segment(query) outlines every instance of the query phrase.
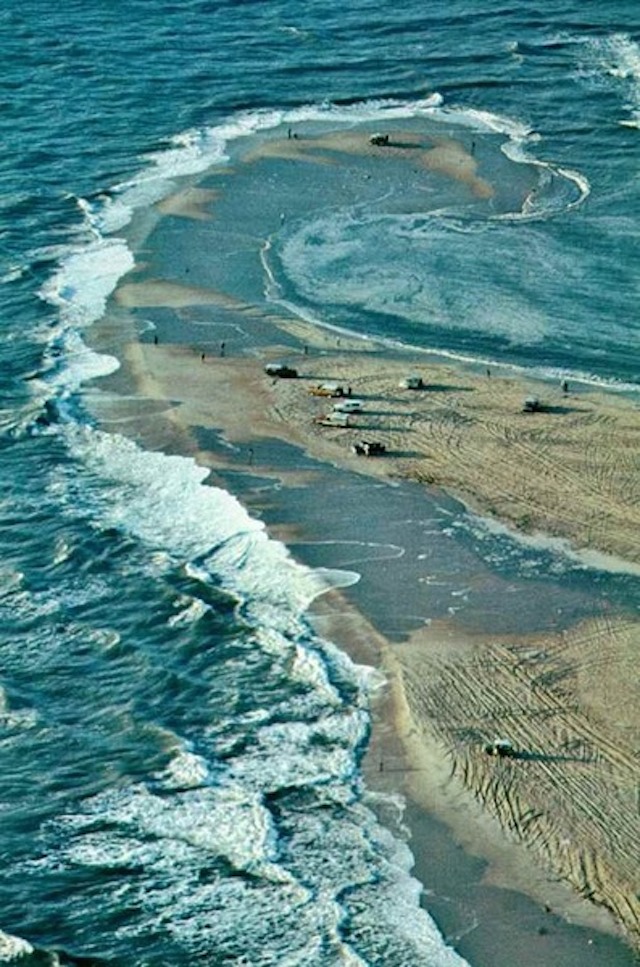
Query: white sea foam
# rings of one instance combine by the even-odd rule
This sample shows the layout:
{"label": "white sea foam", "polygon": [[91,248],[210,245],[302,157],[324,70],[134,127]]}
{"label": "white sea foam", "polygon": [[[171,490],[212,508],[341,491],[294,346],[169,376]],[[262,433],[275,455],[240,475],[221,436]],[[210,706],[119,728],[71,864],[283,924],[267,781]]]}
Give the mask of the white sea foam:
{"label": "white sea foam", "polygon": [[93,379],[103,377],[117,370],[120,364],[116,357],[102,353],[98,353],[90,349],[76,330],[70,329],[64,335],[61,341],[64,351],[64,367],[56,368],[49,378],[49,386],[55,387],[61,396],[68,396],[78,390],[87,382]]}
{"label": "white sea foam", "polygon": [[[28,865],[114,870],[129,868],[139,875],[120,879],[116,901],[138,911],[118,936],[123,941],[146,933],[153,924],[195,953],[229,937],[239,944],[249,964],[300,963],[295,957],[324,949],[318,963],[326,963],[328,942],[341,963],[377,964],[385,961],[385,951],[393,956],[393,962],[408,967],[462,967],[465,962],[444,944],[429,916],[419,907],[420,884],[411,876],[412,857],[406,845],[378,824],[368,808],[357,801],[331,797],[340,787],[329,784],[318,789],[325,794],[322,808],[294,810],[287,815],[283,839],[258,791],[270,788],[270,773],[263,784],[259,773],[241,775],[235,774],[216,786],[180,791],[179,796],[155,795],[139,785],[112,791],[87,800],[81,813],[71,813],[49,824],[44,834],[50,853]],[[215,862],[222,858],[246,876],[227,877],[216,872]],[[347,943],[342,935],[345,921],[355,942]],[[278,930],[269,928],[276,909]],[[288,793],[286,773],[279,788]]]}
{"label": "white sea foam", "polygon": [[625,108],[629,113],[628,117],[620,119],[620,123],[629,127],[640,127],[640,44],[627,33],[620,32],[604,37],[590,39],[585,45],[591,59],[592,68],[602,72],[612,80],[614,89],[620,93]]}
{"label": "white sea foam", "polygon": [[115,233],[128,225],[133,214],[133,207],[114,195],[103,193],[92,199],[76,198],[76,202],[84,217],[86,225],[92,230],[97,238]]}
{"label": "white sea foam", "polygon": [[503,134],[513,143],[522,145],[527,142],[539,141],[540,137],[527,123],[517,119],[475,108],[446,105],[442,102],[429,111],[432,115],[480,132]]}
{"label": "white sea foam", "polygon": [[356,771],[354,748],[364,740],[368,726],[368,716],[364,710],[353,709],[334,712],[311,724],[301,721],[276,722],[264,724],[258,729],[251,749],[245,754],[234,759],[232,770],[234,778],[241,781],[244,787],[273,793],[283,788],[302,789],[317,785],[330,785],[339,791],[349,790],[341,785],[343,781],[349,782],[354,779]]}
{"label": "white sea foam", "polygon": [[291,673],[294,680],[312,685],[317,693],[320,693],[328,705],[339,703],[339,696],[336,690],[330,683],[328,679],[326,666],[318,654],[297,642],[295,649],[295,655],[291,669]]}
{"label": "white sea foam", "polygon": [[590,185],[588,179],[581,172],[553,165],[534,156],[529,149],[532,145],[540,143],[541,137],[526,123],[517,119],[474,108],[443,105],[432,114],[477,131],[505,135],[506,139],[501,148],[502,152],[516,164],[533,164],[557,178],[565,180],[574,187],[572,199],[561,196],[557,204],[543,207],[540,198],[529,198],[528,211],[507,213],[491,216],[502,219],[525,216],[532,217],[547,217],[551,214],[572,209],[583,203],[590,193]]}
{"label": "white sea foam", "polygon": [[361,577],[360,573],[356,571],[341,569],[319,567],[315,569],[315,574],[319,580],[325,584],[327,589],[336,588],[344,588],[349,587],[359,582]]}
{"label": "white sea foam", "polygon": [[31,728],[36,725],[38,718],[35,710],[19,709],[11,709],[4,689],[0,685],[0,735],[2,729],[8,728],[13,729],[20,729]]}
{"label": "white sea foam", "polygon": [[101,237],[85,245],[65,250],[62,262],[55,274],[42,288],[41,295],[46,301],[57,307],[62,323],[79,329],[91,324],[104,315],[107,299],[121,277],[133,267],[134,259],[125,242],[119,239],[106,239]]}
{"label": "white sea foam", "polygon": [[56,272],[40,291],[41,298],[57,308],[60,325],[54,330],[50,330],[47,337],[52,345],[51,351],[44,354],[50,368],[46,380],[34,380],[31,385],[34,396],[40,399],[41,404],[53,397],[67,398],[78,390],[88,380],[109,374],[119,367],[119,361],[113,357],[90,350],[83,341],[81,331],[101,318],[105,311],[107,300],[119,280],[134,264],[132,255],[123,240],[98,238],[94,232],[93,240],[86,244],[65,249],[61,253],[61,261]]}
{"label": "white sea foam", "polygon": [[[388,875],[383,884],[375,884],[373,889],[363,891],[362,900],[370,905],[369,916],[386,925],[388,935],[405,941],[419,951],[424,964],[436,964],[440,967],[462,967],[467,963],[451,947],[445,944],[433,921],[427,916],[415,917],[415,909],[419,908],[422,886],[411,874],[413,857],[406,843],[398,837],[392,835],[386,827],[378,826],[375,832],[379,843],[388,856]],[[356,891],[355,900],[359,899]]]}
{"label": "white sea foam", "polygon": [[204,484],[210,472],[187,458],[143,451],[130,439],[70,424],[66,433],[71,450],[92,470],[121,487],[120,499],[105,508],[105,525],[118,527],[141,538],[150,545],[191,561],[208,557],[216,574],[225,576],[230,590],[241,591],[245,597],[272,603],[274,608],[286,602],[294,613],[302,613],[317,595],[338,583],[353,583],[354,575],[335,571],[314,571],[295,562],[283,544],[268,537],[263,523],[251,517],[236,498],[226,491]]}
{"label": "white sea foam", "polygon": [[[156,796],[142,787],[106,793],[87,803],[87,814],[70,815],[54,827],[63,832],[65,827],[74,834],[67,846],[69,862],[85,865],[116,866],[129,862],[140,863],[158,856],[160,842],[177,844],[177,852],[185,857],[194,849],[225,858],[237,869],[260,871],[265,864],[267,877],[271,871],[272,845],[269,815],[260,802],[236,782],[231,781],[218,786],[188,790],[178,797]],[[119,835],[100,834],[93,836],[92,831],[97,815],[105,824],[117,827]],[[148,849],[146,844],[150,836],[155,840]]]}
{"label": "white sea foam", "polygon": [[180,611],[170,617],[167,622],[168,626],[174,628],[195,623],[211,610],[209,605],[198,598],[190,598],[185,595],[179,603]]}
{"label": "white sea foam", "polygon": [[[494,232],[493,248],[486,247],[486,255],[470,249],[464,233],[459,232],[456,220],[428,217],[364,216],[356,223],[348,213],[344,218],[338,213],[311,219],[284,242],[282,254],[287,273],[303,300],[314,301],[400,316],[422,325],[426,319],[454,330],[476,330],[510,338],[520,345],[538,343],[548,334],[550,322],[546,314],[524,300],[519,288],[520,274],[519,260],[505,258],[497,275],[494,250],[501,245],[513,253],[514,240],[498,227],[484,222],[481,230]],[[442,264],[465,268],[466,286],[452,290],[449,276],[441,270]],[[520,234],[516,243],[525,254],[537,240],[530,231],[527,236]],[[491,302],[486,299],[486,276],[490,270],[497,276]],[[382,232],[387,240],[383,250],[378,243]],[[348,261],[348,273],[343,268],[345,257]]]}
{"label": "white sea foam", "polygon": [[175,754],[166,768],[155,777],[163,788],[169,790],[178,789],[197,788],[207,783],[210,778],[210,771],[206,760],[183,746]]}
{"label": "white sea foam", "polygon": [[9,268],[0,278],[0,284],[8,284],[14,281],[16,281],[23,277],[23,276],[27,270],[26,267],[17,265]]}
{"label": "white sea foam", "polygon": [[536,165],[540,172],[539,186],[528,194],[520,211],[502,213],[490,216],[492,220],[522,220],[545,219],[574,209],[583,204],[591,192],[590,182],[581,172],[553,165],[524,155],[518,147],[510,143],[503,146],[504,153],[517,163],[528,163]]}
{"label": "white sea foam", "polygon": [[0,600],[5,596],[13,593],[22,586],[24,579],[24,573],[7,567],[0,569]]}
{"label": "white sea foam", "polygon": [[34,953],[34,947],[24,939],[0,931],[0,962],[4,962],[8,963],[16,961],[20,958]]}

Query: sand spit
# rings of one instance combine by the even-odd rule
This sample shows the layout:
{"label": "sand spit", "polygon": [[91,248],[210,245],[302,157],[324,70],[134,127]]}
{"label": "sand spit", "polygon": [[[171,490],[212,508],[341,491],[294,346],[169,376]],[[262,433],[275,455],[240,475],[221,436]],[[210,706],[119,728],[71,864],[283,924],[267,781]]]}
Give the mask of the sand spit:
{"label": "sand spit", "polygon": [[[618,558],[620,567],[636,573],[640,562],[640,465],[640,409],[624,397],[547,384],[433,361],[431,357],[391,353],[377,346],[272,314],[273,344],[249,355],[207,355],[198,347],[131,342],[122,351],[141,394],[162,403],[162,414],[142,408],[126,431],[162,447],[163,438],[212,468],[225,466],[225,454],[198,449],[193,429],[214,428],[231,444],[250,445],[253,440],[273,438],[297,444],[316,458],[370,474],[418,480],[454,493],[479,512],[510,524],[516,531],[563,537],[575,548],[589,548]],[[547,879],[551,897],[554,881],[571,885],[585,906],[590,899],[595,929],[606,929],[597,910],[608,909],[634,945],[640,948],[640,857],[639,762],[640,714],[637,681],[640,621],[613,613],[556,635],[513,638],[462,635],[453,623],[434,624],[406,642],[377,642],[379,662],[398,694],[396,732],[408,762],[430,762],[429,769],[409,769],[396,779],[414,800],[434,809],[434,787],[440,787],[439,810],[454,828],[461,810],[482,855],[483,823],[490,821],[505,832],[505,849],[526,849]],[[152,283],[120,288],[120,305],[157,305],[164,294],[170,306],[220,302],[217,293]],[[325,427],[316,422],[335,402],[309,391],[325,380],[336,380],[364,405],[348,427]],[[364,437],[383,441],[388,451],[380,460],[354,457],[351,444]],[[517,756],[508,760],[487,756],[484,743],[504,733],[513,741]],[[264,362],[284,358],[301,373],[298,379],[273,379],[264,373]],[[275,470],[252,466],[252,471],[278,474],[285,484],[302,479],[295,467]],[[422,376],[424,389],[403,389],[400,382],[411,372]],[[534,393],[543,405],[538,413],[523,412],[522,400]],[[298,354],[278,342],[279,331],[300,340]],[[235,305],[256,316],[258,309]]]}

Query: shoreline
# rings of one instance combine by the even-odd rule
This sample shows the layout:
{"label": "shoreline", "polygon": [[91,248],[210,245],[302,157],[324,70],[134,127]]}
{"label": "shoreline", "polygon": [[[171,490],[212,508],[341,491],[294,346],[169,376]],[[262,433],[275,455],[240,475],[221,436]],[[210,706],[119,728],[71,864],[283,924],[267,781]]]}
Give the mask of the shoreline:
{"label": "shoreline", "polygon": [[[125,370],[105,381],[117,397],[121,384],[131,380],[138,394],[153,402],[152,413],[140,416],[133,401],[125,425],[113,427],[163,448],[168,445],[219,472],[227,462],[219,452],[214,453],[199,441],[204,427],[212,428],[241,453],[236,466],[249,474],[265,472],[254,452],[260,441],[278,438],[313,455],[316,460],[384,478],[406,479],[413,474],[407,471],[411,456],[353,466],[343,428],[320,428],[312,420],[318,409],[318,400],[300,389],[309,385],[309,380],[269,380],[262,372],[264,362],[286,356],[303,365],[321,365],[324,377],[349,375],[359,396],[362,385],[370,388],[369,396],[386,402],[399,396],[397,375],[405,370],[409,361],[394,361],[392,376],[388,372],[388,362],[358,339],[341,338],[339,347],[333,334],[318,331],[306,323],[283,320],[283,329],[272,328],[271,344],[246,354],[216,358],[206,353],[203,361],[194,346],[143,343],[134,340],[121,347]],[[381,711],[374,709],[372,748],[364,762],[364,777],[373,790],[383,777],[374,769],[378,737],[398,748],[411,767],[393,775],[393,782],[410,800],[409,812],[418,817],[434,816],[448,825],[451,836],[465,855],[473,857],[470,841],[461,834],[465,823],[486,838],[487,822],[493,829],[492,848],[478,851],[490,868],[488,888],[511,888],[534,897],[540,918],[535,933],[546,935],[546,922],[553,918],[553,933],[575,930],[571,922],[592,933],[579,937],[567,955],[567,964],[580,963],[578,955],[596,932],[600,943],[612,941],[615,949],[608,954],[607,964],[632,964],[634,955],[619,937],[618,929],[603,908],[609,904],[607,895],[598,895],[599,906],[582,899],[559,879],[571,880],[567,868],[545,873],[544,864],[562,859],[558,851],[539,851],[536,859],[515,841],[519,836],[526,842],[531,826],[509,831],[499,825],[504,816],[487,816],[490,797],[484,796],[484,813],[480,805],[489,757],[478,756],[475,748],[465,760],[453,741],[446,742],[446,728],[438,734],[428,714],[416,715],[416,710],[422,708],[419,698],[407,699],[416,674],[410,660],[398,662],[397,643],[386,640],[370,626],[361,612],[357,619],[366,630],[366,637],[377,636],[381,667],[387,676],[395,699]],[[313,619],[333,626],[332,638],[354,658],[358,653],[357,641],[320,606],[311,610]],[[468,373],[464,368],[428,364],[429,374],[438,373],[438,386],[466,385],[472,378],[484,385],[485,380]],[[432,751],[428,757],[430,778],[437,773],[443,780],[436,784],[443,796],[437,804],[423,782],[421,788],[412,780],[424,767],[418,764],[430,742]],[[288,486],[303,483],[314,475],[308,470],[292,467],[269,468],[266,472]],[[417,422],[415,409],[435,396],[428,391],[405,395],[403,402],[411,405],[405,436]],[[612,400],[607,415],[609,423],[617,411],[633,414],[637,426],[638,414],[626,401]],[[174,291],[167,300],[167,291],[157,293],[155,305],[187,301],[196,296]],[[533,936],[530,923],[525,931],[514,927],[513,943],[522,952]],[[442,487],[464,497],[464,490],[439,479],[430,480],[414,475],[423,485]],[[412,658],[425,653],[424,642],[412,641],[400,647]],[[92,400],[99,419],[109,426],[109,402]],[[111,344],[113,332],[107,322],[95,331],[97,349],[102,339]],[[277,345],[278,331],[290,336],[292,329],[299,348],[293,355],[290,345]],[[628,625],[631,638],[620,646],[629,659],[633,644],[639,640],[637,626]],[[274,536],[285,541],[296,556],[295,535],[268,527]],[[622,915],[618,904],[618,920],[625,923],[628,935],[633,932],[634,908]],[[374,393],[370,390],[382,363],[384,367],[383,386]],[[638,734],[636,720],[621,723],[629,738]],[[520,381],[512,394],[499,393],[500,398],[520,399],[524,393]],[[490,644],[484,636],[462,651],[473,652],[478,643],[482,649]],[[423,732],[414,743],[406,741],[406,735],[417,728]],[[517,681],[517,669],[523,660],[520,653],[510,674]],[[141,304],[140,298],[132,300],[130,287],[127,308]],[[595,648],[609,631],[595,633]],[[454,423],[460,424],[460,403],[454,410]],[[355,361],[363,365],[360,378],[354,375]],[[437,391],[441,409],[448,390]],[[198,289],[197,303],[206,303],[206,296]],[[598,422],[589,407],[587,423]],[[504,661],[505,642],[500,643],[500,661]],[[442,667],[450,668],[451,648]],[[455,794],[451,793],[451,771],[455,778]],[[303,342],[313,356],[300,352]],[[443,670],[432,664],[429,674]],[[609,543],[601,553],[610,553],[613,546]],[[344,602],[350,595],[340,592],[339,599]],[[473,951],[474,937],[465,941]],[[447,629],[440,627],[439,634],[445,639]],[[492,393],[499,380],[491,378]],[[565,736],[563,741],[570,742],[575,736]],[[544,897],[553,894],[551,905]],[[406,728],[408,713],[412,728]],[[623,542],[616,552],[629,546]],[[633,761],[628,767],[635,776]],[[462,815],[462,826],[455,822]],[[587,394],[579,395],[582,404]],[[614,500],[614,515],[619,509]],[[353,611],[352,601],[346,606]]]}

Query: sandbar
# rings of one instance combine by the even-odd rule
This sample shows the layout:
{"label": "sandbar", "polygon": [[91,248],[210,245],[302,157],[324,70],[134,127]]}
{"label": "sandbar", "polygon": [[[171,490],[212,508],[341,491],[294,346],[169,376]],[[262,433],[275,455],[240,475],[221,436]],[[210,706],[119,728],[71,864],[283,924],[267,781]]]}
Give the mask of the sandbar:
{"label": "sandbar", "polygon": [[[225,449],[209,450],[202,442],[202,429],[214,430],[234,449],[234,468],[278,477],[284,486],[313,480],[309,471],[290,463],[277,468],[259,466],[251,445],[271,438],[295,445],[318,461],[382,479],[410,480],[451,493],[476,512],[531,540],[545,536],[562,540],[568,553],[633,576],[640,570],[640,478],[639,469],[640,411],[634,399],[526,379],[518,374],[457,365],[422,354],[398,352],[295,320],[271,320],[273,339],[268,347],[227,346],[223,357],[198,345],[130,340],[119,351],[139,396],[163,405],[131,408],[129,432],[150,445],[176,447],[216,472],[226,467]],[[315,607],[315,620],[357,659],[377,664],[387,676],[388,690],[380,701],[366,771],[370,785],[391,783],[427,814],[439,818],[469,855],[478,854],[488,865],[484,883],[531,894],[554,918],[595,931],[593,936],[618,935],[640,950],[639,759],[640,719],[636,667],[640,638],[640,621],[619,606],[567,629],[515,636],[474,634],[450,621],[435,622],[401,641],[387,641],[339,592],[332,592]],[[121,288],[119,306],[169,305],[225,305],[219,294],[155,284]],[[326,380],[335,380],[364,404],[347,427],[326,427],[317,421],[334,402],[309,391]],[[486,740],[506,733],[523,755],[499,761],[485,753]],[[387,447],[381,459],[355,457],[351,445],[364,437],[374,437]],[[284,359],[300,373],[298,379],[274,379],[264,372],[266,362]],[[381,749],[399,765],[382,776],[376,766]],[[402,379],[417,372],[425,383],[421,390],[404,389]],[[542,404],[538,413],[524,412],[523,399],[534,393]],[[109,426],[108,392],[102,393],[97,416]],[[274,534],[295,541],[295,532]]]}
{"label": "sandbar", "polygon": [[495,192],[491,184],[477,174],[477,161],[461,142],[452,138],[436,138],[419,136],[412,132],[393,130],[388,136],[389,140],[382,146],[371,144],[368,133],[360,131],[332,132],[321,136],[281,138],[266,142],[246,155],[243,160],[248,163],[267,157],[324,164],[336,164],[350,154],[381,161],[392,159],[398,159],[463,183],[468,186],[476,197],[486,199],[492,198]]}

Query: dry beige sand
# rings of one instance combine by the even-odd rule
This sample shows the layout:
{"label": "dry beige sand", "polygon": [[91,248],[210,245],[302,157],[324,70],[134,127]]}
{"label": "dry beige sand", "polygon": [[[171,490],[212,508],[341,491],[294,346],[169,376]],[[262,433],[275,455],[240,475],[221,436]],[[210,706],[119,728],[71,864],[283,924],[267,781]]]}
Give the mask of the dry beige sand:
{"label": "dry beige sand", "polygon": [[[335,335],[308,333],[308,345],[320,353],[333,346],[331,357],[301,357],[294,361],[304,379],[271,381],[264,375],[261,359],[208,358],[204,368],[194,367],[194,348],[177,349],[170,354],[155,346],[154,376],[181,383],[189,389],[180,403],[180,418],[189,425],[219,425],[238,441],[261,435],[296,440],[321,457],[346,461],[364,472],[410,478],[454,492],[473,508],[528,535],[542,534],[564,539],[587,560],[640,575],[640,408],[622,396],[570,391],[566,396],[559,387],[493,374],[490,378],[457,367],[416,360],[390,359],[341,337],[337,353]],[[330,411],[334,401],[312,395],[308,390],[325,380],[336,380],[364,403],[363,413],[352,416],[349,428],[320,426],[315,420]],[[143,286],[126,285],[120,299],[136,305],[181,304],[177,292],[187,293],[195,303],[225,304],[222,295],[161,283],[143,300],[133,296]],[[383,442],[388,450],[384,461],[354,459],[350,446],[366,436]],[[426,390],[412,391],[400,388],[401,379],[415,371],[425,380]],[[531,394],[540,398],[542,412],[524,413],[522,401]],[[305,326],[287,326],[299,335]],[[269,356],[280,358],[275,346]],[[225,386],[225,394],[210,390]]]}
{"label": "dry beige sand", "polygon": [[[637,574],[640,570],[640,409],[622,396],[570,391],[495,373],[488,375],[418,357],[392,359],[369,344],[282,319],[275,322],[273,347],[258,357],[201,358],[197,348],[130,343],[125,353],[141,394],[162,409],[166,426],[185,436],[196,459],[215,468],[222,458],[196,449],[189,427],[213,427],[234,443],[272,436],[296,443],[316,457],[373,474],[410,478],[448,490],[473,508],[525,534],[539,533],[563,538],[577,552],[588,551],[598,560]],[[362,621],[346,638],[376,640],[372,658],[388,676],[395,736],[410,767],[403,771],[404,791],[448,822],[464,844],[492,861],[489,876],[550,902],[574,921],[612,930],[609,912],[634,946],[640,948],[640,708],[637,667],[640,648],[640,624],[634,616],[613,613],[561,634],[517,639],[462,635],[452,623],[429,626],[407,642],[389,645]],[[324,427],[315,421],[333,402],[311,394],[310,388],[327,379],[337,379],[365,404],[349,428]],[[284,356],[277,342],[279,325],[299,337],[309,352],[287,357],[304,378],[281,380],[264,375],[264,362]],[[155,304],[163,296],[177,307],[207,298],[203,290],[156,289],[123,289],[121,302]],[[485,754],[483,743],[503,733],[528,754],[523,759],[495,759]],[[350,446],[362,437],[384,441],[388,452],[380,460],[354,457]],[[415,371],[423,377],[427,388],[415,391],[400,388],[401,378]],[[534,392],[546,407],[539,413],[522,412],[522,399]],[[325,619],[331,628],[331,607],[324,606]]]}

